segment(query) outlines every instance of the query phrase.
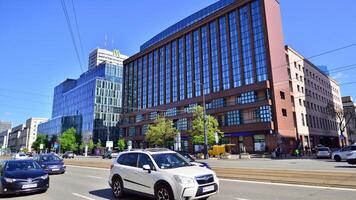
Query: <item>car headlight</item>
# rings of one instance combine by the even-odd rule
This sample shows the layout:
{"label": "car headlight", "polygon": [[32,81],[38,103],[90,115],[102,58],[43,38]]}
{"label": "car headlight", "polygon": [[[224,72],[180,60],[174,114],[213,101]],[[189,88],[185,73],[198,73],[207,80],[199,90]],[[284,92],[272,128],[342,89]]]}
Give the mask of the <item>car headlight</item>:
{"label": "car headlight", "polygon": [[48,174],[41,176],[40,178],[44,180],[48,178]]}
{"label": "car headlight", "polygon": [[187,177],[182,176],[174,175],[175,180],[179,183],[183,185],[184,184],[190,184],[194,183],[194,179]]}
{"label": "car headlight", "polygon": [[4,180],[8,183],[12,183],[16,181],[16,179],[10,178],[6,178],[5,176]]}

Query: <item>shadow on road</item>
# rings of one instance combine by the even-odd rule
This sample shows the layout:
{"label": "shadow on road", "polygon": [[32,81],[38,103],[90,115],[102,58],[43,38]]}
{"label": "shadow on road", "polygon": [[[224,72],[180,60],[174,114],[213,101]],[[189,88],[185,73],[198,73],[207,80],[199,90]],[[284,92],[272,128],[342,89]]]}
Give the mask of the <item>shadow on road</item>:
{"label": "shadow on road", "polygon": [[[115,200],[117,199],[113,196],[112,191],[110,188],[106,188],[108,189],[103,189],[91,191],[90,190],[89,194],[105,199],[110,200]],[[151,200],[153,199],[149,198],[133,194],[125,194],[125,197],[120,199],[121,200]]]}
{"label": "shadow on road", "polygon": [[335,168],[356,168],[356,165],[352,166],[353,165],[348,165],[346,166],[335,166]]}
{"label": "shadow on road", "polygon": [[31,192],[31,193],[15,194],[2,195],[0,196],[1,200],[3,198],[12,198],[17,199],[15,198],[21,197],[34,196],[31,198],[36,199],[37,199],[36,196],[37,195],[39,195],[45,192]]}

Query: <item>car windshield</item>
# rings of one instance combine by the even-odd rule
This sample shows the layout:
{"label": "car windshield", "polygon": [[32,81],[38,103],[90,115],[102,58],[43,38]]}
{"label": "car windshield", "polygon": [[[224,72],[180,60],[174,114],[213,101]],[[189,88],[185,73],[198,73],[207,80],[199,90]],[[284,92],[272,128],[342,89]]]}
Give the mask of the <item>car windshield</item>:
{"label": "car windshield", "polygon": [[41,156],[41,160],[46,162],[47,161],[56,161],[60,160],[60,158],[56,156],[52,155],[43,155],[45,156]]}
{"label": "car windshield", "polygon": [[180,152],[180,154],[190,162],[194,162],[195,161],[189,154],[184,152]]}
{"label": "car windshield", "polygon": [[41,167],[35,162],[31,160],[24,160],[20,161],[9,161],[6,166],[5,169],[5,171],[12,171],[29,170],[34,170],[41,169]]}
{"label": "car windshield", "polygon": [[159,153],[161,154],[156,154],[152,155],[152,156],[159,168],[164,169],[178,168],[181,167],[191,166],[191,164],[185,159],[180,155],[177,153]]}
{"label": "car windshield", "polygon": [[324,148],[326,147],[322,148],[318,148],[318,151],[329,151],[329,148]]}

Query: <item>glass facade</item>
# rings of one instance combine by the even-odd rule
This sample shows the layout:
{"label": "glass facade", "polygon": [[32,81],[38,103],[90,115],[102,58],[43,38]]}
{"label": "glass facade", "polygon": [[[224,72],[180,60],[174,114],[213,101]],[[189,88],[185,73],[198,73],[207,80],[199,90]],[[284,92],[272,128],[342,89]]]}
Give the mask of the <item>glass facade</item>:
{"label": "glass facade", "polygon": [[201,95],[201,87],[202,89],[200,82],[201,84],[200,70],[201,66],[200,65],[200,34],[199,30],[195,30],[193,33],[193,40],[194,58],[194,75],[195,83],[194,81],[195,91],[195,96],[197,97]]}
{"label": "glass facade", "polygon": [[[148,75],[147,77],[147,56],[144,56],[143,58],[142,79],[142,108],[147,108],[147,79]],[[124,96],[126,96],[125,94]]]}
{"label": "glass facade", "polygon": [[209,24],[210,32],[210,38],[211,56],[211,60],[212,74],[212,78],[213,92],[217,92],[220,91],[220,80],[218,64],[218,51],[217,34],[216,21],[214,21]]}
{"label": "glass facade", "polygon": [[165,63],[166,85],[166,98],[165,103],[170,103],[171,101],[171,92],[170,94],[171,88],[171,64],[170,60],[171,58],[170,53],[171,47],[170,49],[170,44],[167,44],[165,47]]}
{"label": "glass facade", "polygon": [[[109,64],[102,64],[97,67],[89,70],[81,75],[78,80],[68,79],[59,85],[55,87],[52,114],[52,118],[56,118],[66,116],[81,115],[81,132],[85,140],[86,139],[91,137],[95,139],[102,138],[106,141],[107,127],[114,130],[119,119],[121,111],[121,107],[123,67]],[[125,79],[129,85],[130,79]],[[113,134],[110,136],[114,137],[117,135]],[[130,97],[126,99],[129,101]]]}
{"label": "glass facade", "polygon": [[231,89],[230,88],[230,81],[229,74],[230,74],[229,70],[228,53],[227,39],[226,26],[226,17],[221,17],[219,20],[220,36],[220,40],[221,58],[222,78],[223,90]]}
{"label": "glass facade", "polygon": [[176,55],[177,50],[176,48],[177,46],[175,41],[173,41],[172,44],[172,58],[171,56],[172,62],[172,95],[172,101],[175,102],[178,100],[178,88],[177,67],[177,53]]}
{"label": "glass facade", "polygon": [[153,106],[157,106],[158,104],[158,90],[159,74],[158,68],[159,63],[158,56],[158,51],[156,51],[158,50],[154,51],[154,66],[153,75],[154,79],[153,80],[154,84],[153,91],[153,98],[154,96]]}
{"label": "glass facade", "polygon": [[242,85],[241,82],[241,70],[240,61],[239,46],[239,42],[238,37],[239,37],[237,29],[236,11],[232,11],[234,12],[229,13],[229,18],[230,38],[230,46],[232,69],[233,83],[233,87],[238,87]]}
{"label": "glass facade", "polygon": [[244,75],[245,81],[244,79],[244,84],[250,84],[254,83],[253,72],[252,54],[251,47],[249,21],[249,6],[247,5],[239,9],[240,13],[240,20],[241,34],[242,52],[244,68]]}
{"label": "glass facade", "polygon": [[191,98],[193,97],[193,93],[192,89],[193,85],[192,68],[192,57],[191,50],[192,52],[191,43],[191,34],[187,34],[185,37],[185,41],[186,45],[185,44],[186,54],[185,52],[186,60],[186,72],[187,94],[187,98]]}
{"label": "glass facade", "polygon": [[178,41],[178,58],[179,82],[179,92],[180,100],[184,100],[185,98],[185,74],[186,74],[184,66],[184,54],[185,54],[183,45],[184,43],[184,39],[182,36]]}
{"label": "glass facade", "polygon": [[38,124],[38,128],[37,133],[40,134],[52,136],[50,135],[59,135],[63,133],[65,131],[70,128],[75,128],[77,132],[77,134],[81,134],[82,121],[82,117],[79,115],[76,115],[72,116],[64,116],[53,118],[46,122]]}
{"label": "glass facade", "polygon": [[160,105],[164,104],[164,90],[165,92],[164,77],[165,72],[164,63],[164,49],[162,46],[159,51],[159,83],[159,103]]}
{"label": "glass facade", "polygon": [[209,62],[209,56],[208,41],[208,37],[207,26],[203,26],[201,29],[202,39],[202,57],[203,75],[203,90],[204,94],[209,94],[210,92],[210,81]]}
{"label": "glass facade", "polygon": [[152,107],[152,99],[153,91],[152,93],[153,86],[153,82],[152,78],[153,74],[153,69],[152,60],[153,56],[152,55],[153,53],[151,52],[148,56],[148,72],[147,83],[148,85],[147,94],[148,92],[147,97],[147,106],[148,108]]}

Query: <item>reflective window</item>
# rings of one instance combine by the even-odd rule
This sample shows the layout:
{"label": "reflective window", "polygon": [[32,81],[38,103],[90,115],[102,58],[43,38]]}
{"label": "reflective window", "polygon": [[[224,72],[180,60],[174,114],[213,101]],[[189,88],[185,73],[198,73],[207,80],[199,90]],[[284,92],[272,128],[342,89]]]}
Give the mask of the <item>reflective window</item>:
{"label": "reflective window", "polygon": [[154,84],[153,91],[153,98],[154,96],[153,102],[153,106],[157,106],[158,104],[158,84],[159,78],[158,80],[159,74],[158,67],[159,63],[158,58],[158,52],[156,49],[154,52],[154,61],[153,78],[154,76],[153,80]]}
{"label": "reflective window", "polygon": [[178,89],[177,80],[178,82],[177,73],[177,57],[176,50],[177,44],[176,46],[176,41],[173,41],[172,44],[172,101],[175,102],[178,100]]}
{"label": "reflective window", "polygon": [[191,34],[187,34],[185,37],[186,47],[186,71],[187,89],[187,98],[192,98],[193,94],[192,93],[192,86],[193,82],[192,75],[192,66],[191,43]]}
{"label": "reflective window", "polygon": [[241,72],[239,48],[238,39],[237,23],[236,18],[236,11],[229,13],[229,17],[230,35],[231,57],[232,65],[233,85],[233,87],[237,87],[241,86]]}
{"label": "reflective window", "polygon": [[207,26],[203,26],[201,29],[202,33],[202,57],[203,75],[203,86],[204,94],[208,94],[210,93],[210,89],[209,66],[209,55],[207,31]]}
{"label": "reflective window", "polygon": [[211,56],[212,74],[213,92],[217,92],[220,91],[220,86],[218,60],[218,54],[217,37],[216,22],[214,21],[209,24],[210,30],[210,38],[211,52]]}
{"label": "reflective window", "polygon": [[244,68],[244,75],[245,79],[244,81],[245,85],[254,83],[253,72],[252,55],[250,45],[250,32],[249,23],[248,6],[245,6],[240,9],[240,20],[241,32],[242,52]]}
{"label": "reflective window", "polygon": [[185,98],[185,75],[186,73],[184,67],[184,54],[185,54],[183,46],[184,42],[184,38],[182,36],[178,41],[178,56],[179,74],[179,88],[180,100],[184,100]]}
{"label": "reflective window", "polygon": [[200,66],[200,50],[199,39],[200,41],[199,34],[199,30],[195,30],[193,33],[193,37],[194,59],[194,73],[195,83],[193,83],[195,86],[195,96],[197,96],[197,97],[201,95],[201,89]]}
{"label": "reflective window", "polygon": [[231,89],[230,88],[229,70],[228,53],[227,39],[226,26],[226,17],[222,17],[219,19],[220,37],[220,42],[221,56],[221,60],[222,74],[223,90]]}
{"label": "reflective window", "polygon": [[138,93],[137,100],[138,106],[137,106],[139,109],[142,108],[142,100],[141,102],[142,98],[142,58],[139,58],[138,61],[138,82],[137,80],[138,84]]}
{"label": "reflective window", "polygon": [[240,114],[239,110],[232,110],[234,111],[229,111],[227,114],[227,125],[237,125],[241,124],[240,119]]}
{"label": "reflective window", "polygon": [[152,94],[153,96],[152,91],[152,82],[153,84],[152,80],[153,70],[152,59],[153,55],[152,51],[148,56],[148,89],[147,106],[148,108],[152,107]]}
{"label": "reflective window", "polygon": [[166,78],[166,98],[165,103],[170,103],[171,101],[170,94],[171,96],[170,90],[171,92],[171,67],[170,58],[171,60],[170,51],[170,44],[167,44],[165,47],[165,62],[166,72],[165,70]]}
{"label": "reflective window", "polygon": [[162,48],[164,47],[160,48],[159,53],[160,54],[159,63],[160,72],[159,77],[160,77],[159,80],[160,80],[159,83],[159,88],[160,92],[159,99],[159,103],[160,105],[164,104],[164,88],[165,90],[164,85],[164,48]]}
{"label": "reflective window", "polygon": [[142,69],[143,73],[142,71],[143,76],[142,83],[142,108],[147,108],[147,102],[146,104],[147,96],[147,56],[144,56],[143,59],[143,67]]}

